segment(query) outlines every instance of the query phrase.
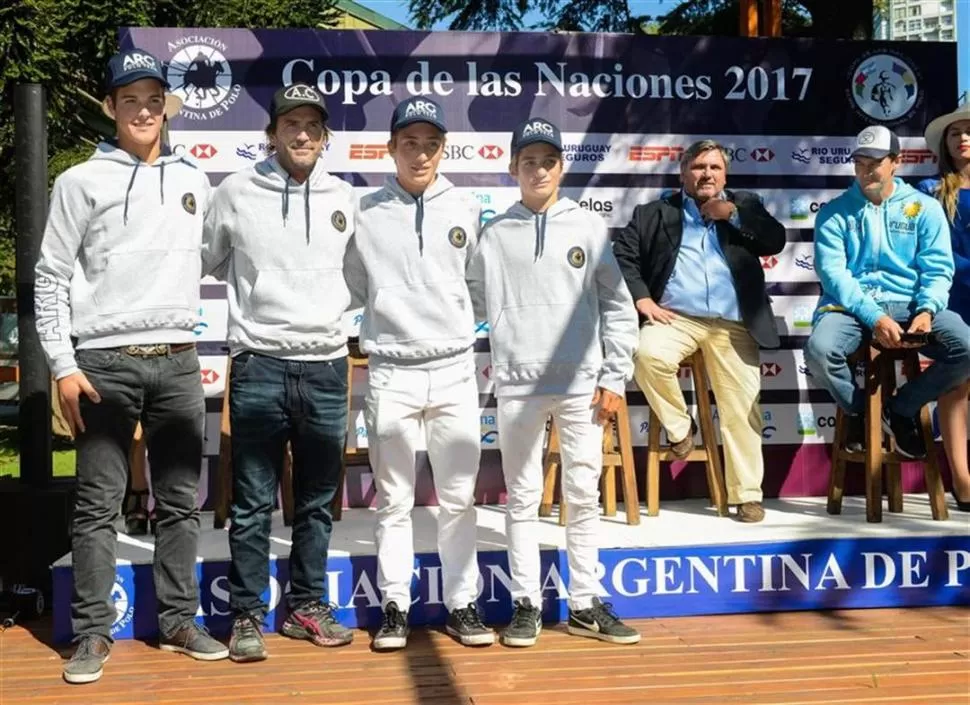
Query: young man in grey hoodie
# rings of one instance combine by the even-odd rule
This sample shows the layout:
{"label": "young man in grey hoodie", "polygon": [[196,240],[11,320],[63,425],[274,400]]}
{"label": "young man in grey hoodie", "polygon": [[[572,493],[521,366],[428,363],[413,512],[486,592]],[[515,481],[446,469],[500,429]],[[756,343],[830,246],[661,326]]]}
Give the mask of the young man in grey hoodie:
{"label": "young man in grey hoodie", "polygon": [[568,504],[567,549],[569,572],[569,633],[627,645],[640,641],[640,634],[620,621],[609,604],[598,599],[596,528],[599,519],[598,492],[602,463],[602,425],[618,407],[632,373],[638,330],[635,308],[612,251],[608,229],[602,218],[557,194],[563,171],[561,134],[556,126],[542,118],[531,118],[518,126],[512,136],[510,173],[519,183],[522,200],[487,224],[466,273],[477,319],[489,321],[492,374],[496,387],[499,442],[507,491],[507,534],[513,616],[501,639],[508,646],[534,646],[541,630],[540,554],[537,537],[538,509],[544,484],[541,459],[546,422],[551,414],[559,432],[563,459],[563,489]]}
{"label": "young man in grey hoodie", "polygon": [[233,491],[230,531],[229,605],[234,617],[229,657],[239,663],[267,658],[261,627],[268,608],[261,596],[269,585],[269,546],[273,507],[288,440],[293,456],[294,513],[290,559],[290,591],[285,599],[290,612],[281,628],[282,634],[326,647],[350,644],[354,633],[338,623],[327,600],[326,564],[332,527],[330,505],[337,491],[347,432],[347,338],[340,319],[352,300],[341,270],[347,243],[354,230],[355,197],[351,185],[326,172],[319,157],[329,138],[328,112],[320,92],[304,83],[278,89],[271,102],[267,135],[274,154],[255,165],[227,177],[216,190],[206,216],[203,257],[204,268],[228,282],[228,336],[232,361],[228,392],[232,433]]}
{"label": "young man in grey hoodie", "polygon": [[116,519],[126,489],[129,451],[137,422],[143,425],[150,459],[157,523],[154,557],[154,584],[159,607],[160,648],[205,660],[225,659],[229,651],[193,621],[198,608],[196,561],[199,519],[196,497],[202,461],[205,408],[199,363],[192,332],[198,321],[202,221],[210,190],[206,176],[199,168],[169,153],[161,139],[162,123],[180,110],[181,102],[164,91],[169,87],[156,57],[134,48],[114,56],[107,65],[105,112],[115,120],[118,140],[100,143],[91,159],[68,170],[56,179],[36,273],[36,326],[58,388],[62,408],[77,440],[77,486],[72,528],[73,599],[71,624],[79,646],[62,671],[65,681],[76,684],[97,681],[110,652],[115,609],[110,596],[115,582]]}
{"label": "young man in grey hoodie", "polygon": [[378,577],[385,617],[372,645],[380,651],[406,647],[414,560],[411,514],[414,504],[416,457],[420,434],[424,432],[438,500],[438,540],[448,632],[464,645],[490,645],[495,634],[483,624],[476,602],[478,577],[474,492],[480,457],[480,413],[473,351],[475,327],[464,271],[479,230],[480,208],[471,197],[460,194],[437,170],[443,155],[446,130],[441,106],[429,98],[406,99],[394,110],[388,147],[397,169],[381,190],[361,198],[357,218],[357,231],[347,257],[346,274],[354,294],[365,306],[360,335],[361,349],[369,355],[369,385],[365,412],[371,461],[378,495],[377,520]]}

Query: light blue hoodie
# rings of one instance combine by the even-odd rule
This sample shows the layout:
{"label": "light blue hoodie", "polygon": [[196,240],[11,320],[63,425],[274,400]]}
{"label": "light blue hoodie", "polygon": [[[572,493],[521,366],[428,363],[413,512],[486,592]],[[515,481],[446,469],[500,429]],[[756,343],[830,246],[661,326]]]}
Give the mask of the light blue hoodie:
{"label": "light blue hoodie", "polygon": [[815,232],[815,267],[823,289],[815,318],[831,311],[846,311],[857,316],[870,330],[884,313],[880,304],[888,302],[915,302],[915,308],[935,314],[946,307],[954,270],[948,223],[940,203],[896,178],[894,191],[879,207],[866,199],[857,183],[822,208],[816,221]]}
{"label": "light blue hoodie", "polygon": [[36,268],[35,309],[38,334],[56,380],[78,371],[71,337],[78,338],[77,348],[107,348],[139,344],[182,343],[194,341],[193,330],[199,320],[202,226],[211,188],[205,174],[190,161],[165,153],[149,164],[111,143],[101,143],[90,159],[69,169],[56,179],[51,196],[49,215]]}

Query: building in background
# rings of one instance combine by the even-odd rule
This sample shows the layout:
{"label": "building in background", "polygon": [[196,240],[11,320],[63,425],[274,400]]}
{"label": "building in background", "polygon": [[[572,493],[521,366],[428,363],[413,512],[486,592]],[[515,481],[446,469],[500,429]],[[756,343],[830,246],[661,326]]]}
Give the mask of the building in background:
{"label": "building in background", "polygon": [[957,15],[959,11],[970,12],[970,3],[966,0],[887,0],[885,12],[877,13],[875,20],[874,37],[878,39],[901,41],[955,41],[957,37]]}
{"label": "building in background", "polygon": [[337,0],[336,9],[340,11],[341,17],[333,29],[359,29],[404,30],[411,29],[403,24],[391,19],[352,0]]}

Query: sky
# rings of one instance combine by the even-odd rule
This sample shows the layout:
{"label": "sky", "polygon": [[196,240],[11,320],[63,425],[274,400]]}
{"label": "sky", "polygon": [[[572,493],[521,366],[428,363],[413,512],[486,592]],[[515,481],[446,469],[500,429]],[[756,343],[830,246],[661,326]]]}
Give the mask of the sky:
{"label": "sky", "polygon": [[[405,25],[412,26],[409,20],[408,3],[404,0],[355,0],[360,4],[369,8]],[[629,0],[631,11],[634,15],[647,15],[656,16],[664,13],[679,4],[679,0]],[[541,16],[537,13],[529,13],[525,18],[524,27],[541,21]],[[447,23],[443,23],[433,29],[447,29]]]}

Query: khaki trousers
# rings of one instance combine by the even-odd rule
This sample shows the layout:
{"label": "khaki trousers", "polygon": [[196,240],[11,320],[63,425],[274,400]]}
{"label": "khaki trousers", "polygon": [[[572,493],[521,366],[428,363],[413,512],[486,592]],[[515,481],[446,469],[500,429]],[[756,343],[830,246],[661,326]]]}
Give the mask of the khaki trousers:
{"label": "khaki trousers", "polygon": [[635,380],[672,441],[676,442],[689,434],[691,420],[677,377],[681,362],[700,348],[703,354],[709,379],[715,398],[725,459],[725,474],[729,505],[761,500],[764,465],[762,453],[762,416],[759,404],[760,384],[760,359],[758,346],[742,324],[718,319],[707,319],[680,315],[670,324],[646,324],[640,330],[639,343],[635,358]]}

